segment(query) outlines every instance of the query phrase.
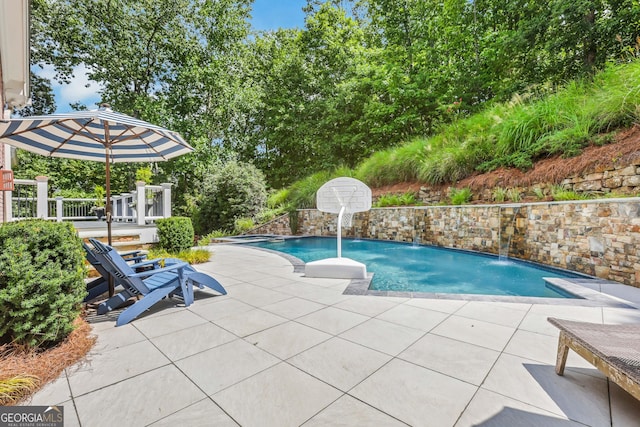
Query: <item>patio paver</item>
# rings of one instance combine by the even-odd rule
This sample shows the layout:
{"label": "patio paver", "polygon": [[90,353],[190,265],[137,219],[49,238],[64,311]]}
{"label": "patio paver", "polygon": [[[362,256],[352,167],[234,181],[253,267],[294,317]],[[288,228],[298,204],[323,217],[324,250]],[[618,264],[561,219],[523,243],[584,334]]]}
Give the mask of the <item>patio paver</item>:
{"label": "patio paver", "polygon": [[243,426],[280,426],[284,427],[300,425],[340,397],[342,393],[336,389],[285,363],[281,363],[214,395],[213,399],[217,402],[235,419]]}
{"label": "patio paver", "polygon": [[307,422],[303,427],[339,427],[362,426],[391,427],[397,427],[406,426],[406,424],[386,414],[347,395],[345,395]]}
{"label": "patio paver", "polygon": [[422,425],[445,426],[454,424],[476,391],[476,387],[472,385],[453,378],[398,359],[394,359],[353,389],[349,394],[411,425]]}

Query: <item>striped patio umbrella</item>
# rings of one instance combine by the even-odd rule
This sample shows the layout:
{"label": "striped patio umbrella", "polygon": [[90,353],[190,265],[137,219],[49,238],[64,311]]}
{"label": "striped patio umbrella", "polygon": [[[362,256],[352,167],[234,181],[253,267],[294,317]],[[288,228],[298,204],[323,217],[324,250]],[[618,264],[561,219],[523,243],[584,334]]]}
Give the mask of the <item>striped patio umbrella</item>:
{"label": "striped patio umbrella", "polygon": [[114,112],[105,104],[97,110],[11,119],[7,121],[0,121],[0,143],[4,143],[32,152],[46,156],[106,162],[106,213],[109,245],[112,243],[111,232],[111,208],[110,163],[121,162],[153,162],[164,161],[192,151],[193,149],[178,133],[120,113]]}

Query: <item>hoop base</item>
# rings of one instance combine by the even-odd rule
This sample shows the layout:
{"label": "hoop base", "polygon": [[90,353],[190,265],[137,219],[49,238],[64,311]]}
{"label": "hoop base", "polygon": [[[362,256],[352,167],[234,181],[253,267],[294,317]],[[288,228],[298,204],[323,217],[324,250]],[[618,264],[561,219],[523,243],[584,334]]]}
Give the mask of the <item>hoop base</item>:
{"label": "hoop base", "polygon": [[329,258],[324,260],[313,261],[306,264],[305,269],[305,277],[326,278],[351,279],[367,279],[367,274],[366,265],[348,258]]}

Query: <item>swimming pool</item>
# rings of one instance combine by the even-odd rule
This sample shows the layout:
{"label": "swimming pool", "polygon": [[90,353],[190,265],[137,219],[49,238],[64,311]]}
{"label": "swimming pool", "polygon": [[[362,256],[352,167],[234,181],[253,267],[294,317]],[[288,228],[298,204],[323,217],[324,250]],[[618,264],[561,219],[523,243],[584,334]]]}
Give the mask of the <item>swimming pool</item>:
{"label": "swimming pool", "polygon": [[[375,290],[462,294],[474,294],[520,296],[556,298],[573,298],[573,296],[546,286],[543,277],[575,278],[580,276],[552,269],[547,269],[511,259],[504,261],[494,256],[435,247],[385,241],[342,239],[342,255],[366,264],[368,272],[375,273],[370,288]],[[279,242],[266,242],[246,243],[249,245],[283,252],[307,262],[336,256],[336,238],[309,237],[290,239]]]}

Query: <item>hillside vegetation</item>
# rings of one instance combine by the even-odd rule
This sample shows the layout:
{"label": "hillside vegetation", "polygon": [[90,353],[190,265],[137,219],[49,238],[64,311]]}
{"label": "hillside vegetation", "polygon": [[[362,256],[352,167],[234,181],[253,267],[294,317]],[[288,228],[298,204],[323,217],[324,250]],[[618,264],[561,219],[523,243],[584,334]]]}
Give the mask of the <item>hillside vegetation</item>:
{"label": "hillside vegetation", "polygon": [[588,145],[603,145],[612,141],[616,131],[640,121],[640,61],[622,65],[610,66],[590,79],[573,81],[564,86],[515,95],[510,102],[493,104],[481,112],[455,121],[444,127],[432,137],[414,139],[398,147],[379,151],[352,169],[342,168],[320,172],[302,179],[274,196],[273,200],[289,203],[292,208],[315,207],[315,192],[325,181],[338,176],[350,176],[361,180],[373,188],[404,182],[419,182],[432,185],[454,183],[479,171],[486,172],[502,167],[514,167],[524,170],[531,168],[535,161],[555,155],[570,157],[579,154]]}

